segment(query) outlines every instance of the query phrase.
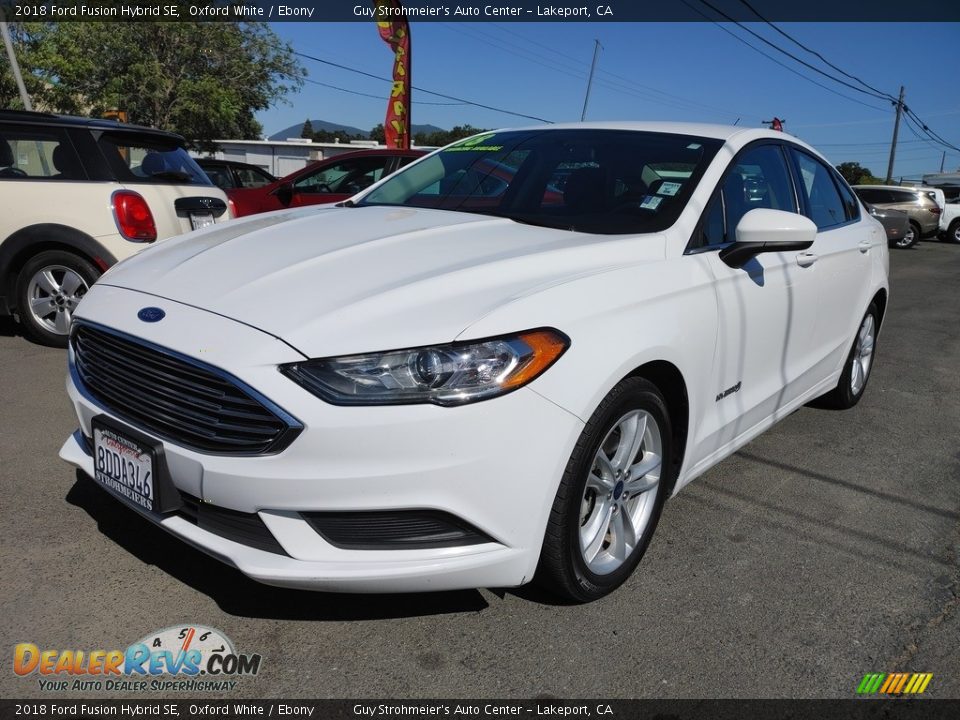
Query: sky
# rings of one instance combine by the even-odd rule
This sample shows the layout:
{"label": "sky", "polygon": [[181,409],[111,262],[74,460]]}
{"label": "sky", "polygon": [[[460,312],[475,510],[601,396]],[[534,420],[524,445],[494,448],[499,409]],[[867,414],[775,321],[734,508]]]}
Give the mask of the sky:
{"label": "sky", "polygon": [[[855,160],[879,177],[885,177],[894,122],[894,104],[856,91],[817,74],[731,23],[578,23],[412,22],[412,84],[428,90],[550,121],[577,121],[581,115],[596,39],[601,45],[586,115],[587,120],[675,120],[758,126],[775,116],[786,120],[785,130],[813,145],[835,164]],[[842,70],[895,97],[903,84],[906,104],[931,129],[954,146],[960,147],[960,95],[956,80],[960,57],[960,24],[954,23],[776,23],[777,27]],[[383,121],[389,84],[301,57],[310,81],[283,103],[257,114],[267,136],[310,117],[368,129]],[[297,51],[385,78],[391,74],[393,56],[372,21],[345,23],[275,23],[272,30]],[[413,91],[412,122],[446,128],[466,124],[485,129],[527,126],[537,121]],[[944,171],[960,170],[960,152],[917,138],[924,133],[901,122],[893,177],[916,178],[939,170],[945,149]],[[805,61],[862,89],[763,23],[743,23],[746,27]]]}

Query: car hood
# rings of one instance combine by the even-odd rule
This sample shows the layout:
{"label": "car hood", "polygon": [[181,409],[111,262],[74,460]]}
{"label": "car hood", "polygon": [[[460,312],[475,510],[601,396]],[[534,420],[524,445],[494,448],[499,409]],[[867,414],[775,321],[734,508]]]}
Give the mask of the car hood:
{"label": "car hood", "polygon": [[452,341],[476,320],[500,306],[542,288],[615,267],[664,258],[664,236],[597,236],[525,225],[507,219],[457,212],[406,208],[368,207],[291,210],[255,216],[160,243],[117,265],[99,283],[145,292],[227,316],[279,337],[309,357],[392,349]]}

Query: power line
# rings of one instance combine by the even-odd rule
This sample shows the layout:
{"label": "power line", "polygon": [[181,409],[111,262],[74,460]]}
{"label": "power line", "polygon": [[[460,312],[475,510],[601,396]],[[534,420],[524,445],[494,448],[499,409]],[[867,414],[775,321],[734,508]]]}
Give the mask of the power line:
{"label": "power line", "polygon": [[[598,67],[597,74],[623,81],[617,84],[597,78],[594,82],[610,89],[619,90],[626,87],[635,90],[635,96],[670,107],[677,107],[681,109],[704,109],[735,117],[743,116],[744,111],[735,111],[703,103],[687,98],[672,94],[657,88],[639,83],[634,80]],[[536,63],[559,72],[585,79],[586,74],[580,66],[573,66],[569,64],[570,56],[500,25],[491,24],[499,29],[525,41],[525,44],[532,44],[545,49],[561,57],[564,61],[556,60],[535,52],[476,28],[469,28],[475,33],[485,36],[499,44],[479,38],[475,38],[523,58],[518,52],[512,51],[511,46],[519,51],[553,64]],[[466,34],[463,24],[459,27],[448,24],[443,25],[449,29]],[[671,103],[645,93],[654,93],[675,102]]]}
{"label": "power line", "polygon": [[870,90],[881,95],[885,96],[891,100],[895,100],[893,96],[870,85],[858,77],[848,73],[824,58],[820,53],[810,48],[803,44],[764,17],[746,0],[740,0],[740,2],[750,9],[755,15],[777,32],[807,52],[815,56],[828,66],[845,76],[859,83]]}
{"label": "power line", "polygon": [[847,100],[881,112],[886,112],[886,108],[880,108],[876,106],[851,97],[825,85],[807,76],[770,55],[736,34],[708,16],[699,9],[685,0],[681,0],[682,3],[695,12],[735,39],[792,73],[811,83]]}
{"label": "power line", "polygon": [[933,131],[908,107],[904,106],[904,110],[905,114],[913,119],[922,129],[926,134],[937,142],[953,150],[960,151],[960,148],[946,141],[939,135]]}
{"label": "power line", "polygon": [[[461,103],[493,111],[546,123],[552,123],[553,121],[543,118],[504,109],[476,102],[415,86],[411,86],[414,90]],[[381,81],[392,83],[391,79],[380,76],[304,53],[294,50],[295,55],[323,64]]]}
{"label": "power line", "polygon": [[[807,52],[815,56],[827,65],[847,77],[859,83],[873,92],[882,94],[894,103],[898,102],[893,95],[877,89],[860,78],[845,71],[841,68],[827,60],[822,54],[808,47],[780,28],[775,25],[758,12],[747,0],[740,0],[740,2],[752,11],[761,20],[780,34]],[[903,111],[912,117],[915,122],[920,125],[923,131],[932,138],[943,145],[954,150],[960,150],[933,131],[913,112],[905,106]]]}
{"label": "power line", "polygon": [[[362,92],[353,90],[314,80],[305,76],[302,80],[309,83],[346,93],[364,97],[373,98],[381,101],[384,99],[382,95]],[[465,104],[461,102],[451,103],[423,101],[413,101],[413,104],[436,106],[461,106]],[[295,77],[292,73],[283,73],[291,77]]]}
{"label": "power line", "polygon": [[705,5],[715,12],[755,37],[772,48],[819,74],[835,82],[845,86],[857,92],[876,98],[885,100],[889,100],[893,97],[886,94],[868,91],[851,84],[832,75],[814,66],[765,38],[723,12],[706,0],[698,0],[701,4]]}
{"label": "power line", "polygon": [[[916,115],[905,106],[904,111],[904,115],[911,130],[917,137],[927,142],[932,146],[940,150],[942,146],[954,151],[960,152],[959,148],[947,142],[934,133],[922,123]],[[915,123],[928,137],[928,139],[922,138],[914,129],[911,123]]]}

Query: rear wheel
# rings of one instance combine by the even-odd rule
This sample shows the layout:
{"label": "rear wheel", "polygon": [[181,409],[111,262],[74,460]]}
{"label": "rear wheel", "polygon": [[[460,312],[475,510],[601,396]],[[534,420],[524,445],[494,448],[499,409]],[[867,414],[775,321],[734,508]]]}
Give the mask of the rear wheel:
{"label": "rear wheel", "polygon": [[856,405],[864,393],[872,368],[877,335],[879,327],[879,314],[875,303],[871,303],[860,325],[851,350],[843,369],[840,379],[836,388],[818,400],[819,405],[836,409],[849,409]]}
{"label": "rear wheel", "polygon": [[550,590],[574,602],[589,602],[612,592],[630,576],[644,554],[657,524],[671,479],[671,429],[668,411],[662,395],[656,387],[642,378],[628,378],[614,388],[601,404],[585,427],[569,461],[554,502],[544,541],[537,580]]}
{"label": "rear wheel", "polygon": [[25,264],[18,275],[16,298],[18,315],[25,336],[37,343],[55,347],[66,347],[72,315],[80,301],[99,276],[99,271],[88,261],[70,252],[57,250],[40,252]]}
{"label": "rear wheel", "polygon": [[904,235],[894,243],[896,248],[904,249],[912,247],[919,241],[921,232],[919,225],[913,221],[910,221],[908,225],[908,229]]}
{"label": "rear wheel", "polygon": [[954,243],[960,243],[960,219],[955,219],[949,226],[944,237],[946,241]]}

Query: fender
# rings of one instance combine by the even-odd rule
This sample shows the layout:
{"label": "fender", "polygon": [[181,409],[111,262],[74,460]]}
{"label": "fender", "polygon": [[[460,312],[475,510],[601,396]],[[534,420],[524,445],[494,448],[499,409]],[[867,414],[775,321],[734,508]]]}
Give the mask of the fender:
{"label": "fender", "polygon": [[22,260],[43,250],[58,247],[72,250],[92,261],[101,271],[105,271],[117,262],[117,258],[94,238],[74,228],[60,224],[42,223],[19,229],[0,243],[0,315],[10,314],[12,307],[9,299],[13,296],[17,267]]}

